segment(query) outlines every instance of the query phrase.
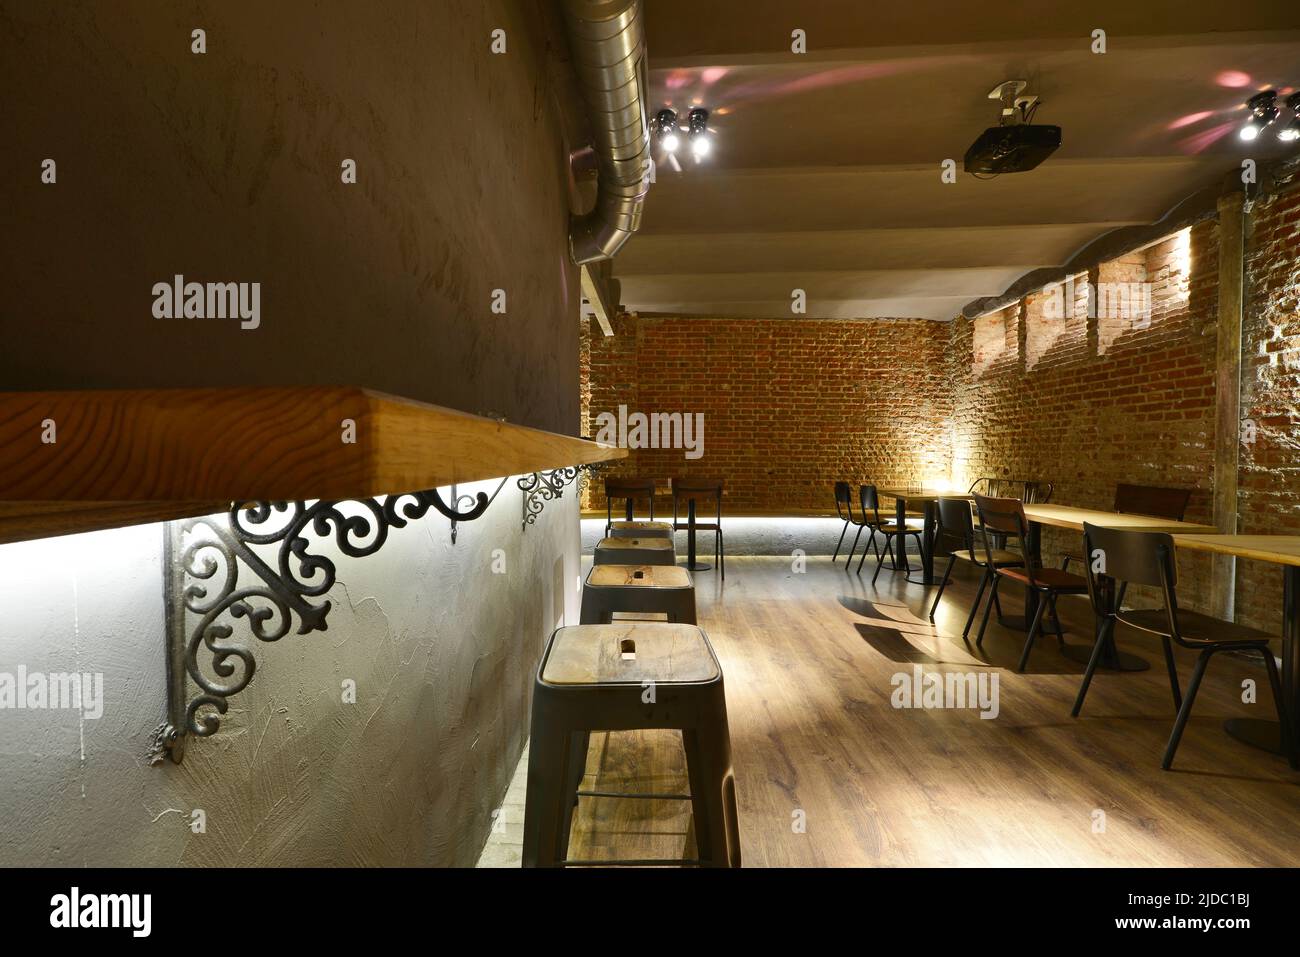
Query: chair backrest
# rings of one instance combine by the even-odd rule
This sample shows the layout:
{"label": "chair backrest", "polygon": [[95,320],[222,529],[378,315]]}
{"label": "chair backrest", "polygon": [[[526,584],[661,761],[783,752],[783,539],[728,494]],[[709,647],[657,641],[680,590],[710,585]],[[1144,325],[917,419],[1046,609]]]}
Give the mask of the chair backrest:
{"label": "chair backrest", "polygon": [[1177,571],[1172,537],[1166,533],[1108,528],[1084,522],[1085,561],[1090,594],[1095,612],[1102,615],[1109,614],[1113,606],[1106,599],[1113,594],[1114,582],[1153,586],[1161,589],[1169,618],[1170,634],[1177,638]]}
{"label": "chair backrest", "polygon": [[1138,485],[1119,483],[1116,487],[1114,506],[1116,512],[1137,514],[1183,521],[1192,490]]}
{"label": "chair backrest", "polygon": [[1050,500],[1054,489],[1053,482],[1034,482],[1025,482],[1025,492],[1022,501],[1027,504],[1047,504]]}
{"label": "chair backrest", "polygon": [[877,487],[873,484],[862,484],[859,489],[860,504],[864,521],[869,523],[880,524],[879,507],[879,497]]}
{"label": "chair backrest", "polygon": [[835,503],[837,514],[842,521],[853,521],[851,490],[849,483],[845,481],[837,481],[834,486]]}
{"label": "chair backrest", "polygon": [[635,501],[642,496],[648,500],[650,521],[654,521],[654,499],[656,484],[653,479],[638,477],[621,477],[609,476],[604,479],[604,484],[607,501],[607,520],[612,518],[613,501],[617,499],[626,499],[629,520],[632,515]]}
{"label": "chair backrest", "polygon": [[974,546],[974,535],[971,508],[969,500],[960,498],[940,498],[937,503],[938,507],[938,521],[937,538],[942,537],[958,543],[953,550],[963,550],[968,552],[970,560],[975,561]]}
{"label": "chair backrest", "polygon": [[1026,572],[1032,584],[1036,584],[1037,566],[1027,546],[1028,526],[1021,501],[1016,498],[997,498],[974,493],[974,501],[979,515],[985,555],[990,567],[994,567],[994,545],[991,535],[1014,537],[1018,538],[1024,558]]}
{"label": "chair backrest", "polygon": [[716,499],[718,520],[720,521],[724,482],[719,478],[671,477],[670,483],[674,514],[674,524],[678,519],[679,501],[685,501],[702,499]]}
{"label": "chair backrest", "polygon": [[973,494],[977,493],[990,497],[1008,499],[1013,498],[1025,503],[1036,504],[1045,504],[1050,500],[1053,490],[1053,484],[1049,482],[1036,482],[1024,480],[990,477],[982,477],[973,481],[968,491]]}

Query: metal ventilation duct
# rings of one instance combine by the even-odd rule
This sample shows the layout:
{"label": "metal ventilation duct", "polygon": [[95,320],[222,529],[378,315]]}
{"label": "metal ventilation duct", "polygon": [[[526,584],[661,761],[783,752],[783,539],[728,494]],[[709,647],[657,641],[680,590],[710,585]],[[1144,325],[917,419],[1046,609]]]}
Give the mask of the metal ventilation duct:
{"label": "metal ventilation duct", "polygon": [[563,0],[566,28],[579,84],[587,109],[598,166],[597,200],[592,211],[573,220],[570,231],[571,256],[578,265],[611,259],[639,227],[649,180],[650,140],[647,122],[645,49],[642,0]]}

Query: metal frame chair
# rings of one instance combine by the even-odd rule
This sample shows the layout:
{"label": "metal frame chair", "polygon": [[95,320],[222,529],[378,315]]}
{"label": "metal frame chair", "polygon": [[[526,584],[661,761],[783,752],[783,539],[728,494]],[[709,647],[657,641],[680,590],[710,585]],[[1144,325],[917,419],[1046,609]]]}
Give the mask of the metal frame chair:
{"label": "metal frame chair", "polygon": [[[1032,589],[1036,597],[1034,615],[1028,628],[1024,648],[1017,667],[1018,673],[1025,670],[1035,639],[1041,631],[1043,617],[1049,608],[1060,645],[1064,643],[1064,634],[1056,607],[1057,597],[1061,594],[1083,594],[1087,592],[1087,583],[1083,578],[1061,569],[1043,567],[1034,561],[1025,545],[1028,539],[1028,523],[1020,500],[988,497],[975,493],[975,502],[979,514],[987,561],[994,566],[993,596],[997,595],[998,586],[1003,578],[1009,578]],[[1021,567],[997,567],[994,562],[995,548],[993,538],[998,536],[1003,538],[1015,536],[1019,541],[1025,561]],[[986,607],[976,644],[981,647],[993,603],[992,599]]]}
{"label": "metal frame chair", "polygon": [[[1111,529],[1084,523],[1085,554],[1094,558],[1086,562],[1088,592],[1101,626],[1071,714],[1078,717],[1101,656],[1101,650],[1118,622],[1161,638],[1177,716],[1161,762],[1162,769],[1170,769],[1211,656],[1222,651],[1256,651],[1264,658],[1282,732],[1282,747],[1292,767],[1297,768],[1297,758],[1289,731],[1279,673],[1269,643],[1273,636],[1251,628],[1179,608],[1176,595],[1177,571],[1172,537],[1165,533]],[[1123,609],[1123,594],[1129,583],[1160,588],[1163,607],[1155,609]],[[1200,651],[1185,698],[1181,695],[1172,644]]]}
{"label": "metal frame chair", "polygon": [[[945,538],[960,543],[949,551],[949,559],[929,613],[929,621],[934,622],[938,605],[949,582],[952,570],[958,557],[982,569],[982,576],[962,634],[963,640],[967,639],[985,591],[994,578],[994,567],[1023,565],[1025,559],[1020,555],[1006,550],[995,550],[993,557],[995,564],[990,566],[987,555],[982,557],[976,550],[971,502],[963,498],[940,498],[937,503],[938,517],[935,540],[936,544]],[[1000,600],[991,592],[991,601],[1001,618]]]}
{"label": "metal frame chair", "polygon": [[713,531],[715,535],[714,560],[718,567],[721,579],[725,581],[725,555],[723,535],[721,527],[721,513],[724,483],[722,479],[704,478],[672,477],[670,482],[673,510],[673,527],[675,531],[686,530],[690,528],[689,521],[679,521],[679,502],[703,498],[712,498],[716,500],[716,520],[712,522],[702,522],[697,518],[695,525],[696,531]]}
{"label": "metal frame chair", "polygon": [[[881,519],[879,512],[879,500],[877,487],[873,485],[862,485],[859,490],[861,506],[864,519],[872,530],[871,544],[876,551],[877,561],[875,572],[872,579],[874,585],[882,568],[885,554],[889,554],[891,559],[891,570],[898,570],[897,553],[893,548],[893,540],[900,535],[916,535],[918,553],[923,549],[922,529],[905,524],[900,528],[896,522],[888,522]],[[878,531],[886,536],[886,551],[881,552],[875,542],[875,535]],[[856,571],[859,575],[866,557],[865,546]]]}
{"label": "metal frame chair", "polygon": [[610,536],[613,523],[612,512],[614,499],[626,500],[625,521],[634,521],[634,509],[636,498],[647,497],[649,504],[649,520],[654,522],[654,500],[656,485],[655,480],[638,477],[627,477],[607,476],[604,480],[604,486],[607,503],[607,522],[605,528],[604,537]]}
{"label": "metal frame chair", "polygon": [[852,555],[860,538],[861,532],[866,523],[854,516],[850,484],[845,481],[837,481],[834,486],[834,492],[837,515],[844,523],[840,537],[832,557],[832,562],[837,561],[838,553],[850,524],[857,525],[858,529],[846,560],[846,569],[851,566]]}

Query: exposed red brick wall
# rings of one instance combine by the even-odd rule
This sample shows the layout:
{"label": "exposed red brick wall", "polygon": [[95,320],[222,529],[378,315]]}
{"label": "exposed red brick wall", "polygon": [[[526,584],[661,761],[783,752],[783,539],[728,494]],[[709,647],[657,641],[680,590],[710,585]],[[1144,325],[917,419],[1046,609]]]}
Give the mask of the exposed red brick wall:
{"label": "exposed red brick wall", "polygon": [[[1045,311],[1045,294],[1036,294],[995,316],[952,322],[949,367],[955,395],[954,481],[963,486],[983,475],[1053,482],[1053,502],[1111,509],[1117,482],[1195,489],[1186,518],[1210,523],[1214,447],[1217,250],[1216,225],[1206,221],[1190,231],[1190,276],[1176,266],[1187,261],[1186,236],[1175,237],[1081,277],[1064,293],[1065,310]],[[1138,283],[1153,282],[1150,317],[1088,317],[1090,300],[1098,300],[1099,283]],[[1007,339],[1024,343],[1024,349],[1007,348],[995,362],[982,369],[973,342],[977,327],[989,322],[1008,326]],[[1208,593],[1209,560],[1203,556],[1180,556],[1180,573],[1189,606]],[[1081,551],[1077,533],[1044,527],[1043,559],[1056,562],[1062,554]],[[1098,343],[1108,340],[1103,355]]]}
{"label": "exposed red brick wall", "polygon": [[[665,483],[670,475],[723,477],[727,483],[726,510],[733,513],[832,508],[831,487],[836,479],[885,483],[947,476],[949,452],[948,429],[952,395],[946,380],[947,325],[919,320],[830,321],[820,320],[742,320],[622,317],[612,338],[603,337],[594,323],[589,333],[591,392],[585,426],[595,435],[594,415],[626,405],[630,411],[704,413],[704,457],[688,462],[680,449],[638,449],[620,466],[617,473],[653,476]],[[594,505],[603,508],[604,501],[596,482]]]}
{"label": "exposed red brick wall", "polygon": [[[1239,528],[1242,533],[1300,534],[1300,190],[1296,190],[1265,206],[1255,206],[1251,216],[1253,227],[1247,239],[1247,284],[1243,328],[1242,405],[1243,427],[1239,481]],[[1238,560],[1238,619],[1254,626],[1274,631],[1280,627],[1281,571],[1277,565]]]}

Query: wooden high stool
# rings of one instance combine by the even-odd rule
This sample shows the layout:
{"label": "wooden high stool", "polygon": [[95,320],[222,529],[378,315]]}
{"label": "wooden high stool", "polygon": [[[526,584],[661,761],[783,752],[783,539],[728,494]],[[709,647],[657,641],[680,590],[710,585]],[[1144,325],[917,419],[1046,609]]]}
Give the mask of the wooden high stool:
{"label": "wooden high stool", "polygon": [[607,536],[617,538],[662,538],[673,539],[673,529],[671,523],[648,521],[616,521],[611,523]]}
{"label": "wooden high stool", "polygon": [[581,605],[581,624],[602,624],[610,622],[614,613],[665,614],[668,622],[696,624],[695,593],[690,573],[677,566],[627,565],[602,565],[593,566],[584,583]]}
{"label": "wooden high stool", "polygon": [[[591,731],[680,729],[686,754],[691,794],[668,796],[692,801],[698,860],[652,862],[737,867],[741,864],[735,792],[722,671],[704,631],[692,625],[628,620],[611,624],[562,627],[554,632],[544,652],[534,685],[524,828],[523,867],[607,862],[566,860],[575,798],[589,795],[580,790]],[[644,795],[599,795],[647,799]]]}
{"label": "wooden high stool", "polygon": [[676,564],[675,549],[672,540],[659,537],[653,538],[626,538],[610,537],[601,540],[594,549],[594,565],[639,565],[672,566]]}

